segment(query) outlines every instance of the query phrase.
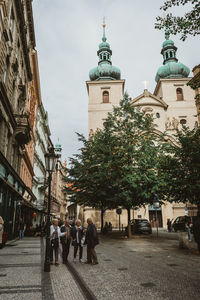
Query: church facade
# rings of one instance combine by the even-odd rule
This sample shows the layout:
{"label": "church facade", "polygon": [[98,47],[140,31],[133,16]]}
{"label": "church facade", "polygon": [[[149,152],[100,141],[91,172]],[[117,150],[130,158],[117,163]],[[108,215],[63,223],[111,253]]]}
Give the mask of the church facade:
{"label": "church facade", "polygon": [[[153,95],[146,88],[142,94],[135,98],[130,100],[133,107],[139,106],[146,113],[154,116],[158,132],[166,132],[169,140],[174,140],[173,134],[177,128],[181,128],[182,124],[193,128],[197,119],[196,115],[195,96],[194,90],[187,84],[191,78],[188,77],[190,72],[189,68],[183,64],[179,62],[176,56],[177,47],[175,46],[173,41],[169,39],[169,35],[166,31],[165,40],[162,46],[161,53],[163,57],[163,64],[158,70],[155,78],[156,84]],[[102,41],[99,46],[97,53],[99,59],[98,66],[91,70],[89,74],[90,80],[86,82],[88,94],[88,131],[89,135],[94,133],[98,128],[102,129],[108,112],[112,112],[112,107],[119,105],[120,100],[123,98],[125,81],[121,79],[121,74],[119,69],[113,66],[111,61],[112,51],[105,35],[105,24],[103,24],[103,34]],[[194,215],[196,208],[190,205],[186,208],[185,204],[177,203],[171,204],[168,201],[157,210],[159,225],[161,227],[167,227],[167,219],[171,220],[179,216],[187,214]],[[137,210],[131,210],[131,218],[144,218],[149,220],[154,227],[156,219],[156,213],[153,207],[147,205]],[[83,208],[82,213],[84,221],[89,217],[93,218],[98,227],[100,227],[100,211],[89,208]],[[112,223],[113,227],[118,227],[119,217],[115,210],[105,212],[104,220]],[[121,224],[127,226],[127,211],[123,210],[121,216]]]}

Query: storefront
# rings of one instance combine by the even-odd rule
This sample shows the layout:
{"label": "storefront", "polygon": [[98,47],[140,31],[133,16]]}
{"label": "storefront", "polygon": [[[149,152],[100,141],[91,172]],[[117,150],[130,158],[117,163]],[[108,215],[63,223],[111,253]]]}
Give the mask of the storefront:
{"label": "storefront", "polygon": [[0,151],[0,214],[4,221],[4,229],[8,234],[8,239],[14,238],[17,234],[17,228],[20,216],[21,211],[19,203],[22,201],[25,189],[25,185],[17,174],[4,157]]}

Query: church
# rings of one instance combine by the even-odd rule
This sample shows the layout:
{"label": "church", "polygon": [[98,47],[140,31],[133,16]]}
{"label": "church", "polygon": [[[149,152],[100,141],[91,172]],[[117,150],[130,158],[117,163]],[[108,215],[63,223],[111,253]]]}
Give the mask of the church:
{"label": "church", "polygon": [[[179,61],[176,56],[177,48],[169,37],[168,31],[165,34],[165,40],[162,45],[161,53],[163,57],[163,65],[159,68],[155,77],[156,85],[153,94],[145,88],[142,94],[131,100],[132,107],[139,106],[145,113],[153,116],[157,125],[157,133],[166,131],[168,139],[174,141],[173,135],[178,127],[180,129],[183,124],[193,128],[197,119],[197,110],[195,104],[195,92],[187,83],[191,78],[188,77],[190,72],[189,68]],[[113,106],[119,105],[120,101],[123,97],[125,84],[125,80],[121,78],[121,73],[119,69],[112,65],[112,51],[110,45],[107,41],[105,30],[106,25],[103,23],[103,36],[97,52],[98,60],[98,66],[92,69],[89,73],[90,80],[86,82],[88,94],[88,135],[93,134],[98,128],[102,128],[108,113],[112,111]],[[194,215],[196,208],[190,204],[172,203],[166,202],[157,210],[159,223],[159,227],[167,228],[167,221],[186,214]],[[154,228],[155,224],[156,216],[154,206],[147,205],[139,209],[131,211],[131,218],[144,218],[149,220]],[[100,228],[100,211],[85,206],[83,213],[84,222],[89,217],[93,218],[96,225]],[[119,217],[115,210],[105,211],[104,221],[111,222],[114,227],[118,227]],[[121,224],[127,226],[127,211],[122,209],[121,220]]]}

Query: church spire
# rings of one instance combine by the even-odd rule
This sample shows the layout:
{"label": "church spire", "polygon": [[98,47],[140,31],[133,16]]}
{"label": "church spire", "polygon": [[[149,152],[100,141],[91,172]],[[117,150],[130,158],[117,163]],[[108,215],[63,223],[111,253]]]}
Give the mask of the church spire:
{"label": "church spire", "polygon": [[189,68],[183,64],[179,62],[176,56],[177,47],[175,46],[173,41],[169,39],[170,35],[169,34],[168,28],[166,28],[165,33],[165,41],[163,42],[162,47],[161,53],[163,56],[163,66],[161,66],[158,70],[155,78],[156,82],[163,78],[187,78],[190,72]]}
{"label": "church spire", "polygon": [[106,28],[105,20],[105,16],[103,19],[103,26],[102,24],[103,28],[103,34],[102,41],[105,42],[106,42],[107,39],[105,33],[105,26]]}
{"label": "church spire", "polygon": [[104,17],[102,26],[103,28],[103,32],[102,41],[99,45],[99,49],[97,52],[98,58],[99,56],[98,66],[90,71],[89,76],[90,76],[90,80],[119,80],[121,76],[120,71],[119,69],[113,66],[112,65],[111,57],[112,55],[112,50],[110,49],[110,45],[107,41],[105,30],[106,25],[105,23],[105,19]]}

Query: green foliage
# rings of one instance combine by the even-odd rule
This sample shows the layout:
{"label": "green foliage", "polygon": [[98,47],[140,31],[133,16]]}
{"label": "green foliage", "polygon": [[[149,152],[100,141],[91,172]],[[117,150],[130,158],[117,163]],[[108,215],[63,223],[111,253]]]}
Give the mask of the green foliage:
{"label": "green foliage", "polygon": [[119,107],[114,107],[112,113],[109,113],[103,129],[98,131],[87,140],[82,135],[78,135],[79,140],[84,144],[80,154],[71,159],[71,166],[68,171],[68,175],[67,180],[69,184],[68,192],[71,196],[71,200],[84,205],[102,209],[115,208],[119,206],[129,209],[132,207],[138,207],[145,204],[152,204],[155,195],[161,188],[163,181],[159,178],[157,168],[161,156],[163,152],[163,137],[155,133],[155,127],[152,117],[146,117],[144,112],[138,109],[132,108],[127,94],[126,93]]}
{"label": "green foliage", "polygon": [[200,34],[200,1],[198,0],[168,0],[170,1],[165,1],[163,6],[159,9],[166,11],[172,7],[190,4],[192,9],[183,16],[174,16],[170,13],[169,13],[163,18],[159,16],[156,18],[157,22],[155,25],[155,28],[161,30],[159,29],[167,28],[168,32],[175,35],[178,33],[182,34],[181,35],[181,40],[185,40],[189,34],[195,36]]}
{"label": "green foliage", "polygon": [[183,202],[189,202],[195,204],[200,204],[200,128],[196,127],[192,130],[184,126],[181,131],[177,131],[176,137],[178,144],[168,144],[166,150],[166,155],[161,158],[160,162],[159,171],[167,185],[168,188],[165,191],[166,198],[168,201]]}

